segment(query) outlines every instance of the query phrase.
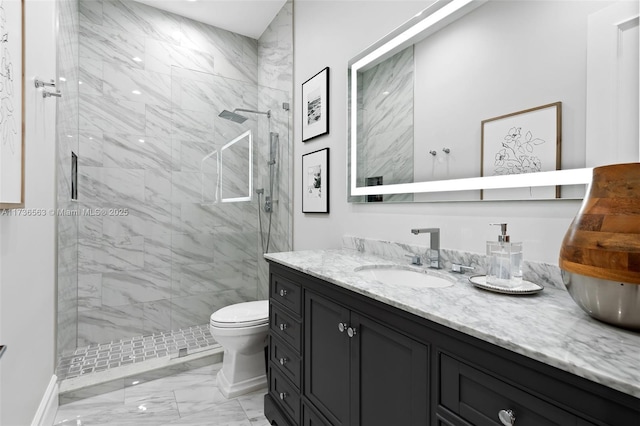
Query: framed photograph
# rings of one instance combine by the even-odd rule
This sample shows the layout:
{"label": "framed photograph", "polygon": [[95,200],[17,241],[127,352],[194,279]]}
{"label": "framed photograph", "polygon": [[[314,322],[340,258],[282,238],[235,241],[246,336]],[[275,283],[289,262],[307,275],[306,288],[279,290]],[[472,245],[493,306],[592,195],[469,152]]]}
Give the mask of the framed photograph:
{"label": "framed photograph", "polygon": [[302,213],[329,213],[329,148],[325,148],[320,150],[302,155]]}
{"label": "framed photograph", "polygon": [[24,136],[23,132],[24,110],[24,80],[23,76],[24,62],[24,0],[14,0],[0,2],[0,34],[2,41],[0,48],[0,60],[2,64],[0,71],[0,209],[20,208],[24,206]]}
{"label": "framed photograph", "polygon": [[[482,121],[481,138],[481,176],[509,175],[559,170],[561,165],[561,102],[553,103],[488,119]],[[481,191],[481,198],[494,200],[518,197],[535,199],[560,198],[560,186],[544,187],[485,190]]]}
{"label": "framed photograph", "polygon": [[327,67],[302,84],[302,118],[303,122],[302,131],[302,141],[305,142],[319,136],[329,133],[329,67]]}

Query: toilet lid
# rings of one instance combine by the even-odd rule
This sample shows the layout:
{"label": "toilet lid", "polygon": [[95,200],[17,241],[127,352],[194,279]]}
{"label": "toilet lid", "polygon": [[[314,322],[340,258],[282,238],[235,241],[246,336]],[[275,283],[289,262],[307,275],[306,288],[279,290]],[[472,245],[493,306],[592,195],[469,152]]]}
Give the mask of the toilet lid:
{"label": "toilet lid", "polygon": [[211,315],[210,320],[210,324],[219,327],[246,327],[268,323],[269,309],[269,304],[267,299],[261,301],[245,302],[227,306],[218,310]]}

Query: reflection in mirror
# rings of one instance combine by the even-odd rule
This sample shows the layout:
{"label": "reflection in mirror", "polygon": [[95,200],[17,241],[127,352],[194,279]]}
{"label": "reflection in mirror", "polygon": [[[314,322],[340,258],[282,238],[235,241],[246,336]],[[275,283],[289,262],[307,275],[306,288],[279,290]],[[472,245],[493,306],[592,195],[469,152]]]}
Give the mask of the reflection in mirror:
{"label": "reflection in mirror", "polygon": [[[606,157],[607,163],[638,161],[638,2],[617,1],[490,1],[446,0],[436,2],[412,20],[350,61],[350,189],[351,201],[367,202],[398,201],[481,200],[483,190],[491,189],[492,199],[532,199],[556,197],[555,185],[561,185],[561,198],[581,198],[591,177],[590,167],[601,165],[596,159]],[[482,122],[556,102],[562,102],[558,171],[482,177]],[[587,66],[587,57],[599,49],[609,52],[624,51],[625,59],[605,58],[606,68],[620,71],[618,75],[601,76]],[[586,89],[599,82],[618,81],[623,76],[622,91]],[[595,125],[607,129],[613,128],[612,119],[619,130],[594,139],[586,134]],[[623,36],[604,35],[594,29],[597,24]],[[593,114],[594,107],[607,103],[610,117],[603,113]],[[553,187],[551,191],[528,190],[547,185]],[[507,191],[501,188],[519,188],[525,190]],[[624,9],[614,15],[611,10]]]}
{"label": "reflection in mirror", "polygon": [[222,147],[220,153],[220,180],[221,202],[229,202],[250,201],[252,198],[253,176],[252,168],[253,160],[253,142],[251,130],[248,130],[237,137]]}
{"label": "reflection in mirror", "polygon": [[217,203],[219,199],[219,172],[220,168],[218,151],[214,150],[203,158],[201,162],[202,186],[201,192],[202,198],[202,204],[210,204]]}

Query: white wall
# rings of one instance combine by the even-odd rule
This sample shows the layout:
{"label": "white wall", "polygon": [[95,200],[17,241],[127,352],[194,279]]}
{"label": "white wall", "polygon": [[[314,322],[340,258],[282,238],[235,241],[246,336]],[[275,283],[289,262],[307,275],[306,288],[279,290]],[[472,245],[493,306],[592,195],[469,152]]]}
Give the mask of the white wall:
{"label": "white wall", "polygon": [[[507,221],[512,240],[525,242],[525,259],[557,264],[559,247],[565,232],[580,206],[580,202],[567,200],[512,202],[462,202],[399,204],[395,205],[351,204],[346,202],[347,78],[347,63],[350,58],[415,14],[429,3],[424,1],[328,1],[300,0],[295,2],[294,13],[295,64],[294,71],[295,90],[294,145],[294,249],[335,248],[341,246],[341,237],[345,234],[428,245],[428,236],[414,236],[408,231],[413,227],[441,227],[441,246],[445,248],[484,253],[486,239],[496,239],[499,231],[488,223]],[[301,84],[327,65],[331,68],[330,95],[330,134],[305,143],[301,143],[301,121],[300,104]],[[301,214],[301,154],[330,147],[330,215]]]}
{"label": "white wall", "polygon": [[[52,214],[41,217],[13,217],[0,215],[0,341],[9,347],[0,362],[0,424],[4,426],[22,426],[30,424],[54,372],[55,325],[55,218]],[[44,79],[55,78],[55,2],[51,0],[26,0],[26,7],[25,128],[25,167],[25,209],[55,209],[55,98],[44,99],[33,85],[33,77],[37,75]]]}

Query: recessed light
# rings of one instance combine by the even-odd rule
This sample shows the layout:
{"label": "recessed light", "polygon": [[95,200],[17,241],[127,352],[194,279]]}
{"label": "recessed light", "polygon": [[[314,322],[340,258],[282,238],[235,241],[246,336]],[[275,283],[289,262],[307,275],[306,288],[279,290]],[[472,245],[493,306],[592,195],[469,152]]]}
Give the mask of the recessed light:
{"label": "recessed light", "polygon": [[138,90],[134,90],[133,89],[132,94],[138,95],[141,95],[141,92]]}
{"label": "recessed light", "polygon": [[144,139],[140,139],[138,140],[140,143],[144,143],[146,141]]}
{"label": "recessed light", "polygon": [[133,57],[132,60],[136,62],[142,62],[142,59],[139,57]]}
{"label": "recessed light", "polygon": [[59,77],[59,80],[63,82],[66,82],[66,78],[62,77]]}

